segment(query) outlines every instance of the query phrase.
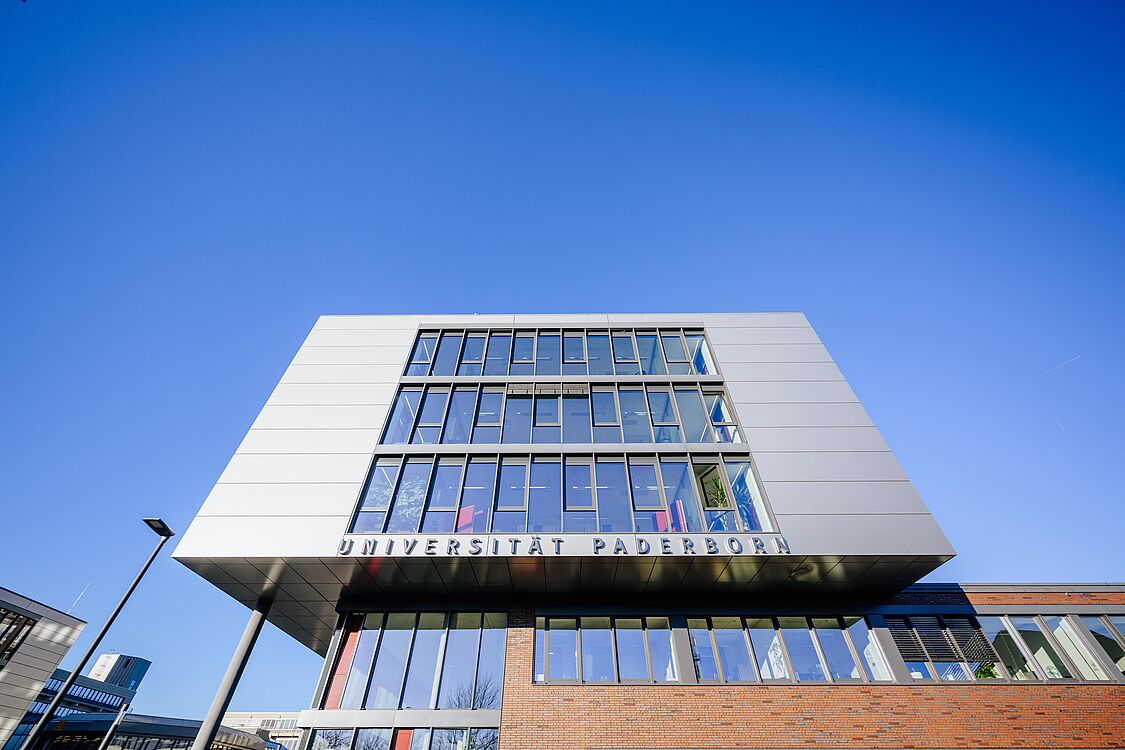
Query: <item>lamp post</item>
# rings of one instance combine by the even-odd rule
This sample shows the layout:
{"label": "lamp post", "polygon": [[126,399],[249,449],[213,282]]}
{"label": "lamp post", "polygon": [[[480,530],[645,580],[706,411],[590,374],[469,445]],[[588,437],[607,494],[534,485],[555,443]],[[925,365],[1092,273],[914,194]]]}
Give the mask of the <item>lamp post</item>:
{"label": "lamp post", "polygon": [[55,712],[97,648],[112,624],[165,544],[175,533],[160,518],[144,518],[144,523],[159,536],[160,540],[83,655],[81,659],[60,688],[40,719],[31,731],[20,750],[32,750],[40,738]]}

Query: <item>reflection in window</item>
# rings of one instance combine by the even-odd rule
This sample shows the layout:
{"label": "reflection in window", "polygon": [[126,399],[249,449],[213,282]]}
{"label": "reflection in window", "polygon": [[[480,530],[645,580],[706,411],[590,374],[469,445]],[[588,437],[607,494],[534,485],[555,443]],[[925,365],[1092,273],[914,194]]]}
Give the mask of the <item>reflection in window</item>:
{"label": "reflection in window", "polygon": [[469,750],[466,744],[467,729],[442,729],[436,728],[432,730],[432,736],[430,750]]}
{"label": "reflection in window", "polygon": [[448,334],[442,334],[434,360],[431,374],[435,376],[451,376],[455,374],[463,337],[459,334]]}
{"label": "reflection in window", "polygon": [[563,375],[571,375],[586,374],[584,336],[580,333],[574,334],[565,334],[563,340]]}
{"label": "reflection in window", "polygon": [[588,682],[606,682],[615,680],[612,647],[612,636],[610,628],[610,617],[582,617],[581,625],[582,679]]}
{"label": "reflection in window", "polygon": [[601,335],[587,334],[588,366],[590,375],[614,375],[613,358],[610,348],[610,341],[608,335]]}
{"label": "reflection in window", "polygon": [[480,614],[472,612],[456,612],[451,614],[437,704],[438,708],[468,709],[473,707],[472,697],[474,680],[475,656],[477,652],[480,633]]}
{"label": "reflection in window", "polygon": [[445,630],[445,613],[423,612],[418,618],[401,705],[401,708],[429,708],[433,703],[433,693],[436,686],[435,681],[440,655],[440,649]]}
{"label": "reflection in window", "polygon": [[890,670],[880,650],[863,617],[845,617],[843,620],[869,679],[877,681],[890,681],[892,677]]}
{"label": "reflection in window", "polygon": [[[474,728],[469,730],[470,734],[469,744],[466,750],[498,750],[499,730],[494,728]],[[435,747],[430,750],[437,750]]]}
{"label": "reflection in window", "polygon": [[539,444],[561,442],[560,411],[560,398],[556,395],[536,395],[535,402],[534,424],[532,442]]}
{"label": "reflection in window", "polygon": [[645,617],[646,632],[653,672],[653,679],[657,682],[678,681],[678,674],[676,669],[669,618],[663,617]]}
{"label": "reflection in window", "polygon": [[686,441],[693,443],[710,443],[714,441],[709,421],[705,414],[699,391],[694,388],[675,388],[674,393],[684,432]]}
{"label": "reflection in window", "polygon": [[668,375],[686,375],[692,373],[692,368],[687,356],[687,352],[679,333],[662,332],[660,337],[667,362]]}
{"label": "reflection in window", "polygon": [[506,400],[504,412],[504,423],[502,443],[510,443],[527,444],[531,442],[532,411],[532,395],[509,395]]}
{"label": "reflection in window", "polygon": [[508,374],[508,370],[512,339],[511,334],[493,334],[489,336],[484,369],[484,376],[503,376]]}
{"label": "reflection in window", "polygon": [[432,334],[421,334],[417,339],[412,351],[406,374],[410,376],[427,376],[434,352],[436,350],[437,336]]}
{"label": "reflection in window", "polygon": [[1085,616],[1080,618],[1106,655],[1125,676],[1125,649],[1115,637],[1108,625],[1101,618],[1090,616]]}
{"label": "reflection in window", "polygon": [[666,375],[666,370],[658,339],[655,334],[637,334],[636,339],[642,374],[647,375]]}
{"label": "reflection in window", "polygon": [[502,612],[486,612],[483,616],[481,642],[473,701],[473,709],[498,709],[501,705],[503,674],[504,670],[506,627],[507,621],[506,614]]}
{"label": "reflection in window", "polygon": [[1073,622],[1068,618],[1060,616],[1043,616],[1044,623],[1081,674],[1082,678],[1088,680],[1108,680],[1106,674],[1082,641],[1076,630]]}
{"label": "reflection in window", "polygon": [[614,622],[614,628],[618,670],[618,679],[623,681],[634,680],[648,681],[649,677],[644,645],[644,635],[641,618],[616,618]]}
{"label": "reflection in window", "polygon": [[382,624],[383,615],[374,613],[365,615],[352,615],[351,618],[357,625],[362,623],[362,629],[357,632],[356,646],[347,675],[345,687],[338,708],[351,709],[359,708],[362,704],[372,663]]}
{"label": "reflection in window", "polygon": [[500,439],[500,433],[501,415],[504,397],[503,391],[498,389],[484,389],[481,394],[476,416],[476,424],[472,436],[472,443],[498,443]]}
{"label": "reflection in window", "polygon": [[517,333],[514,339],[512,354],[512,363],[510,369],[510,375],[532,375],[534,370],[534,353],[535,341],[534,334],[528,333]]}
{"label": "reflection in window", "polygon": [[557,334],[551,334],[539,333],[536,354],[536,375],[557,375],[561,373],[561,337]]}
{"label": "reflection in window", "polygon": [[311,750],[348,750],[351,743],[353,730],[349,729],[318,729],[314,731],[311,746]]}
{"label": "reflection in window", "polygon": [[696,373],[700,375],[717,374],[704,334],[688,333],[684,337],[687,344],[692,365]]}
{"label": "reflection in window", "polygon": [[364,708],[371,709],[390,708],[398,708],[400,695],[415,618],[413,613],[389,613],[387,617]]}
{"label": "reflection in window", "polygon": [[383,442],[387,444],[405,444],[409,440],[416,417],[422,394],[421,389],[404,389],[399,392],[390,416]]}
{"label": "reflection in window", "polygon": [[462,388],[454,389],[444,430],[441,441],[447,444],[468,444],[472,425],[477,393],[475,388]]}
{"label": "reflection in window", "polygon": [[756,680],[748,649],[741,618],[737,617],[714,617],[712,621],[714,639],[723,675],[725,682],[740,682]]}
{"label": "reflection in window", "polygon": [[422,529],[423,531],[435,533],[448,533],[454,530],[455,516],[463,466],[459,461],[448,459],[440,459],[430,482],[430,487]]}
{"label": "reflection in window", "polygon": [[1049,679],[1068,679],[1072,676],[1069,671],[1032,617],[1010,617],[1011,622],[1043,671]]}
{"label": "reflection in window", "polygon": [[625,463],[621,461],[612,461],[597,459],[596,464],[598,519],[599,531],[603,533],[627,533],[633,531],[631,508],[627,485]]}
{"label": "reflection in window", "polygon": [[648,443],[653,441],[650,429],[650,420],[644,391],[639,388],[620,388],[619,395],[621,410],[621,422],[625,443]]}
{"label": "reflection in window", "polygon": [[549,679],[554,680],[577,680],[577,621],[572,618],[549,618],[549,650],[548,657]]}
{"label": "reflection in window", "polygon": [[563,443],[591,443],[591,421],[589,397],[585,395],[565,395],[562,400],[562,419]]}
{"label": "reflection in window", "polygon": [[756,490],[756,485],[749,461],[727,461],[725,465],[727,475],[732,491],[735,504],[742,520],[744,529],[748,531],[768,530],[771,526],[767,523],[768,517],[759,494]]}
{"label": "reflection in window", "polygon": [[594,443],[618,443],[622,442],[618,418],[615,394],[614,389],[596,390],[591,392],[592,413],[594,428]]}
{"label": "reflection in window", "polygon": [[532,533],[548,533],[561,531],[561,510],[562,496],[561,463],[557,461],[545,461],[536,459],[532,462],[528,498],[528,531]]}
{"label": "reflection in window", "polygon": [[697,681],[714,681],[719,679],[718,667],[706,619],[687,619],[688,632],[693,654],[693,658]]}
{"label": "reflection in window", "polygon": [[813,643],[811,633],[804,618],[779,618],[779,625],[798,681],[824,681],[826,677]]}
{"label": "reflection in window", "polygon": [[494,492],[496,475],[496,462],[472,459],[467,466],[455,530],[459,533],[483,533],[488,531]]}
{"label": "reflection in window", "polygon": [[637,532],[660,533],[668,531],[669,527],[668,513],[663,507],[655,463],[649,461],[639,460],[630,458],[629,463],[630,485],[632,492],[635,524]]}
{"label": "reflection in window", "polygon": [[698,533],[704,531],[698,499],[696,494],[692,472],[688,463],[679,461],[661,461],[660,464],[664,493],[668,508],[671,531],[681,533]]}
{"label": "reflection in window", "polygon": [[353,530],[357,533],[371,532],[376,533],[381,532],[387,509],[389,507],[399,470],[399,460],[395,458],[381,458],[376,461],[368,482],[368,486],[360,506],[360,510]]}
{"label": "reflection in window", "polygon": [[500,467],[497,497],[492,530],[496,532],[522,532],[525,528],[525,498],[528,467],[526,463],[505,460]]}
{"label": "reflection in window", "polygon": [[591,465],[588,460],[577,461],[567,458],[565,469],[564,496],[564,512],[563,531],[573,533],[597,532],[596,517]]}
{"label": "reflection in window", "polygon": [[694,464],[693,468],[702,493],[704,512],[704,522],[708,531],[713,532],[727,531],[736,532],[739,528],[735,513],[725,485],[725,479],[717,464]]}
{"label": "reflection in window", "polygon": [[361,728],[356,730],[356,734],[352,750],[389,750],[391,737],[391,729],[387,728]]}
{"label": "reflection in window", "polygon": [[418,423],[411,442],[415,444],[436,444],[439,437],[449,394],[448,390],[429,388],[424,395],[418,419]]}
{"label": "reflection in window", "polygon": [[763,679],[788,679],[788,674],[782,645],[771,618],[747,619],[747,626],[758,669]]}
{"label": "reflection in window", "polygon": [[429,459],[418,460],[410,459],[404,467],[387,524],[386,533],[413,533],[418,531],[432,465]]}
{"label": "reflection in window", "polygon": [[711,420],[712,426],[719,442],[736,443],[741,442],[733,412],[727,407],[723,394],[716,392],[704,393],[705,408]]}
{"label": "reflection in window", "polygon": [[483,362],[485,347],[485,339],[484,334],[466,335],[461,355],[461,361],[457,370],[457,376],[478,376],[482,374]]}
{"label": "reflection in window", "polygon": [[862,677],[849,648],[839,621],[835,618],[813,618],[813,624],[829,674],[833,680],[840,680],[861,679]]}
{"label": "reflection in window", "polygon": [[1017,680],[1033,680],[1037,677],[1024,655],[999,617],[982,616],[977,618],[979,624],[985,636],[1000,657],[1011,676]]}

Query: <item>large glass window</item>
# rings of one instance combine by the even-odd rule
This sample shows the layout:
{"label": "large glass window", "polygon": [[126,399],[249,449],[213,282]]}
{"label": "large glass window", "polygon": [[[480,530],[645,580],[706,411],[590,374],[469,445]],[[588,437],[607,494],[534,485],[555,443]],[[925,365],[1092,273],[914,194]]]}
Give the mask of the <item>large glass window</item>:
{"label": "large glass window", "polygon": [[581,625],[582,680],[589,682],[606,682],[615,680],[612,639],[609,617],[582,617]]}
{"label": "large glass window", "polygon": [[619,393],[621,412],[621,422],[625,443],[647,443],[652,441],[647,403],[644,391],[640,388],[620,388]]}
{"label": "large glass window", "polygon": [[577,620],[572,618],[549,618],[548,678],[552,680],[574,680],[578,678],[577,667]]}
{"label": "large glass window", "polygon": [[448,389],[427,388],[423,399],[417,425],[411,442],[415,444],[437,444],[445,415],[449,394]]}
{"label": "large glass window", "polygon": [[353,747],[353,750],[390,750],[390,743],[392,730],[388,728],[361,728],[356,730],[356,734]]}
{"label": "large glass window", "polygon": [[653,424],[654,442],[661,443],[674,443],[682,440],[675,413],[670,388],[648,388],[648,403]]}
{"label": "large glass window", "polygon": [[889,681],[893,678],[884,656],[868,627],[863,617],[844,617],[843,621],[862,663],[868,679],[878,681]]}
{"label": "large glass window", "polygon": [[399,471],[399,458],[378,458],[374,464],[353,530],[357,533],[377,533],[381,531],[395,486]]}
{"label": "large glass window", "polygon": [[657,334],[647,334],[637,333],[636,339],[642,374],[647,375],[666,375],[666,369]]}
{"label": "large glass window", "polygon": [[588,367],[590,375],[614,375],[613,356],[610,347],[610,340],[608,334],[587,334]]}
{"label": "large glass window", "polygon": [[616,402],[615,390],[610,388],[592,390],[591,394],[592,412],[594,428],[594,443],[618,443],[622,442]]}
{"label": "large glass window", "polygon": [[779,618],[779,625],[798,681],[824,681],[826,676],[813,642],[811,633],[805,618],[793,617]]}
{"label": "large glass window", "polygon": [[506,400],[504,412],[504,423],[502,441],[507,444],[527,444],[531,443],[532,410],[533,400],[531,395],[513,395],[509,394]]}
{"label": "large glass window", "polygon": [[591,433],[590,401],[588,395],[574,395],[568,394],[563,396],[562,403],[563,412],[562,417],[563,442],[572,444],[577,443],[587,444],[592,442]]}
{"label": "large glass window", "polygon": [[640,370],[631,332],[621,331],[613,333],[612,340],[616,375],[640,375]]}
{"label": "large glass window", "polygon": [[526,528],[525,524],[526,494],[528,465],[524,461],[505,459],[501,465],[498,484],[496,507],[493,520],[493,532],[523,532]]}
{"label": "large glass window", "polygon": [[618,672],[618,679],[622,681],[636,680],[641,681],[647,681],[649,677],[645,648],[642,622],[641,618],[616,618],[614,622],[615,644],[616,648]]}
{"label": "large glass window", "polygon": [[692,471],[687,461],[661,461],[660,464],[664,493],[668,508],[671,531],[681,533],[699,533],[704,531],[698,499],[696,494]]}
{"label": "large glass window", "polygon": [[537,459],[532,462],[528,501],[528,531],[532,533],[551,533],[561,531],[562,491],[561,465],[559,461],[541,460]]}
{"label": "large glass window", "polygon": [[563,530],[572,533],[597,532],[596,513],[592,475],[592,465],[588,459],[577,459],[568,458],[565,466]]}
{"label": "large glass window", "polygon": [[645,617],[646,633],[653,673],[653,679],[657,682],[670,682],[679,680],[675,660],[670,621],[668,617]]}
{"label": "large glass window", "polygon": [[1000,617],[990,616],[983,616],[976,618],[986,638],[1000,657],[1011,677],[1017,680],[1033,680],[1038,678]]}
{"label": "large glass window", "polygon": [[766,680],[775,679],[788,679],[789,673],[787,666],[782,643],[771,618],[756,618],[747,620],[747,627],[755,656],[758,670],[762,678]]}
{"label": "large glass window", "polygon": [[1069,670],[1032,617],[1010,617],[1011,622],[1014,627],[1048,679],[1070,679],[1071,675]]}
{"label": "large glass window", "polygon": [[535,396],[535,409],[532,442],[537,444],[556,443],[561,442],[561,430],[560,397],[552,394],[548,395],[541,394]]}
{"label": "large glass window", "polygon": [[425,513],[422,526],[422,531],[434,533],[449,533],[454,530],[455,516],[463,466],[460,459],[440,459],[431,479]]}
{"label": "large glass window", "polygon": [[416,418],[422,395],[422,389],[407,388],[401,390],[396,398],[395,403],[388,421],[383,443],[388,444],[404,444],[409,441]]}
{"label": "large glass window", "polygon": [[737,532],[739,528],[736,514],[727,489],[724,473],[717,464],[699,463],[692,466],[701,491],[704,510],[704,523],[709,532]]}
{"label": "large glass window", "polygon": [[661,342],[667,362],[668,375],[685,375],[692,374],[692,366],[688,360],[687,351],[679,332],[663,331],[660,336]]}
{"label": "large glass window", "polygon": [[688,347],[691,360],[695,372],[700,375],[707,375],[718,374],[704,336],[700,333],[686,333],[684,337]]}
{"label": "large glass window", "polygon": [[660,491],[660,483],[655,463],[652,459],[629,459],[630,486],[633,498],[634,518],[637,531],[643,533],[663,533],[669,530],[668,514],[664,507]]}
{"label": "large glass window", "polygon": [[740,617],[714,617],[712,621],[714,640],[725,682],[741,682],[757,680],[748,649],[746,637]]}
{"label": "large glass window", "polygon": [[386,533],[414,533],[418,531],[432,467],[432,459],[411,459],[404,465],[387,524]]}
{"label": "large glass window", "polygon": [[632,516],[625,465],[624,461],[616,461],[597,459],[596,464],[598,519],[598,530],[603,533],[627,533],[633,531]]}
{"label": "large glass window", "polygon": [[474,693],[473,707],[479,709],[499,709],[501,705],[502,688],[504,669],[506,633],[506,614],[502,612],[487,612],[483,614],[481,642]]}
{"label": "large glass window", "polygon": [[406,666],[406,662],[415,622],[415,615],[411,613],[389,613],[387,617],[372,674],[371,681],[364,707],[368,709],[394,709],[398,707]]}
{"label": "large glass window", "polygon": [[429,708],[433,705],[437,674],[445,630],[445,613],[423,612],[418,617],[403,696],[400,708]]}
{"label": "large glass window", "polygon": [[457,370],[457,376],[478,376],[482,374],[485,349],[485,336],[481,334],[470,334],[465,337],[460,363]]}
{"label": "large glass window", "polygon": [[585,354],[585,341],[582,333],[565,333],[563,339],[563,375],[583,375],[587,373]]}
{"label": "large glass window", "polygon": [[476,424],[472,436],[472,442],[479,444],[484,443],[491,444],[500,442],[501,422],[501,416],[503,407],[504,393],[502,389],[485,388],[481,393],[476,415]]}
{"label": "large glass window", "polygon": [[428,374],[433,355],[436,349],[437,339],[437,334],[420,334],[414,345],[406,372],[407,376],[424,376]]}
{"label": "large glass window", "polygon": [[699,391],[695,388],[684,388],[678,387],[673,390],[681,419],[686,441],[692,443],[710,443],[714,442],[709,420],[706,416]]}
{"label": "large glass window", "polygon": [[538,340],[536,352],[536,375],[557,375],[561,373],[561,336],[556,333],[542,333],[538,333]]}
{"label": "large glass window", "polygon": [[1078,670],[1082,678],[1088,680],[1108,680],[1107,676],[1090,651],[1083,642],[1074,623],[1069,617],[1057,616],[1043,616],[1043,621],[1049,631]]}
{"label": "large glass window", "polygon": [[1107,657],[1116,665],[1117,669],[1125,676],[1125,647],[1119,642],[1106,622],[1100,618],[1091,616],[1085,616],[1080,618],[1092,635]]}
{"label": "large glass window", "polygon": [[702,682],[719,680],[718,665],[706,618],[687,619],[687,625],[697,680]]}
{"label": "large glass window", "polygon": [[512,335],[505,333],[492,333],[489,337],[484,368],[484,376],[504,376],[508,374],[509,363],[512,343]]}
{"label": "large glass window", "polygon": [[829,674],[834,681],[845,680],[860,680],[862,676],[853,656],[840,622],[837,618],[813,618],[812,622]]}
{"label": "large glass window", "polygon": [[716,392],[704,392],[704,398],[705,406],[719,443],[734,443],[741,442],[733,412],[729,408],[722,393]]}
{"label": "large glass window", "polygon": [[455,530],[459,533],[483,533],[489,531],[496,478],[497,464],[493,461],[489,460],[471,459],[466,470],[460,505]]}
{"label": "large glass window", "polygon": [[435,376],[451,376],[455,374],[461,348],[462,334],[443,333],[434,360],[431,374]]}
{"label": "large glass window", "polygon": [[450,404],[446,425],[441,438],[442,443],[451,444],[468,444],[472,427],[477,396],[476,388],[459,387],[454,389]]}
{"label": "large glass window", "polygon": [[535,349],[535,334],[526,332],[518,332],[514,339],[512,353],[512,363],[510,369],[510,375],[534,375]]}
{"label": "large glass window", "polygon": [[475,677],[475,665],[480,639],[480,614],[473,612],[455,612],[450,615],[450,620],[437,704],[438,708],[468,709],[473,707],[473,689]]}
{"label": "large glass window", "polygon": [[339,705],[343,709],[355,709],[362,705],[373,658],[381,630],[383,615],[373,614],[351,616],[358,623],[362,623],[362,629],[357,632],[356,646],[348,672],[344,689]]}
{"label": "large glass window", "polygon": [[735,505],[742,520],[743,526],[747,531],[769,530],[768,516],[760,495],[757,491],[757,485],[749,461],[732,461],[728,460],[725,464],[726,472],[732,491]]}

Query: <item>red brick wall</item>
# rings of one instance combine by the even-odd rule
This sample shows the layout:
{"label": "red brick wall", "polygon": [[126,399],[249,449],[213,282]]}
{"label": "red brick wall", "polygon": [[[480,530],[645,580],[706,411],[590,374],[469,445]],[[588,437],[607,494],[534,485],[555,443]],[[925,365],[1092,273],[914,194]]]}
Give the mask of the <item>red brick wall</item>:
{"label": "red brick wall", "polygon": [[[532,685],[534,625],[530,607],[512,607],[509,620],[500,750],[619,748],[883,747],[1125,747],[1125,686],[1087,685],[832,685],[706,686]],[[1017,600],[1006,594],[1002,603]]]}
{"label": "red brick wall", "polygon": [[1125,605],[1125,593],[1107,592],[939,592],[911,591],[907,590],[888,598],[885,603],[896,605],[1006,605]]}

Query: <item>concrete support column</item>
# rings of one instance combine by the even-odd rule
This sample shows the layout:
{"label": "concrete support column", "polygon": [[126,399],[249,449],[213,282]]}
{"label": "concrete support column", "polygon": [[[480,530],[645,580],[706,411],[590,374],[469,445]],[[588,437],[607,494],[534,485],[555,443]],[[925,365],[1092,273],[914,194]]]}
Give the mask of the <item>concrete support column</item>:
{"label": "concrete support column", "polygon": [[209,750],[217,733],[221,720],[227,709],[247,663],[251,652],[260,633],[272,604],[272,599],[261,598],[252,611],[240,640],[192,746],[192,750]]}

